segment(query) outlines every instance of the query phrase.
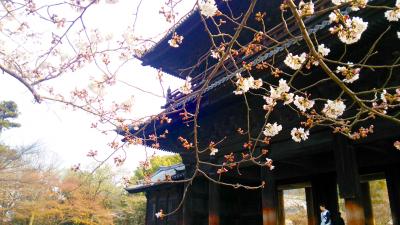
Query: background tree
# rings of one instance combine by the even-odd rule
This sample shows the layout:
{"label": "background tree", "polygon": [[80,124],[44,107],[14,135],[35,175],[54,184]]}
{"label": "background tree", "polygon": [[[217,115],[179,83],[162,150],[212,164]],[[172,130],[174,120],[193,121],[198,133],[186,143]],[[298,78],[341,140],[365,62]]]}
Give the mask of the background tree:
{"label": "background tree", "polygon": [[18,127],[21,125],[12,121],[17,118],[18,114],[18,109],[16,103],[12,101],[1,101],[0,104],[0,134],[3,129],[8,129],[14,127]]}

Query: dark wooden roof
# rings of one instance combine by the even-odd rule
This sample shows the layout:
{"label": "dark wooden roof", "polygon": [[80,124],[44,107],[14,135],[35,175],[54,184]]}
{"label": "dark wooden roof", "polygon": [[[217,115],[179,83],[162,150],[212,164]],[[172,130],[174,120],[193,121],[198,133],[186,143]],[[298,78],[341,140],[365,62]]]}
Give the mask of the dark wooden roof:
{"label": "dark wooden roof", "polygon": [[181,180],[184,178],[185,166],[185,165],[181,163],[170,166],[162,166],[153,174],[152,175],[150,179],[151,180],[151,184],[140,184],[131,186],[126,188],[125,190],[126,190],[130,193],[137,193],[152,189],[157,188],[162,185],[166,185],[165,183],[161,183],[159,182],[164,181],[166,175],[170,176],[173,181]]}
{"label": "dark wooden roof", "polygon": [[[184,78],[188,76],[194,77],[202,73],[206,68],[206,63],[204,62],[197,67],[192,69],[187,69],[197,63],[200,58],[209,52],[211,44],[209,36],[205,29],[205,26],[201,18],[199,10],[196,10],[185,18],[177,26],[172,28],[170,32],[154,46],[144,53],[140,58],[144,66],[148,65],[161,70],[167,73],[180,78]],[[281,1],[274,1],[258,1],[253,13],[260,11],[266,11],[269,16],[266,17],[267,27],[278,24],[279,16],[276,12]],[[240,18],[247,9],[249,5],[250,1],[240,1],[230,2],[229,9],[226,2],[219,1],[218,7],[220,11],[229,15],[231,10],[234,16]],[[168,42],[171,38],[174,32],[184,37],[183,42],[178,49],[169,46]],[[221,31],[232,35],[235,31],[235,25],[229,22],[221,27]],[[252,39],[252,35],[248,35],[249,32],[244,31],[238,40],[242,43],[247,43]],[[204,19],[207,26],[213,33],[217,33],[215,26],[211,19]],[[259,27],[254,18],[249,18],[248,25],[252,27]],[[206,62],[208,67],[216,63],[218,61],[209,57]],[[224,19],[221,17],[214,17],[218,23],[219,18]],[[220,43],[221,40],[215,39],[216,43]]]}

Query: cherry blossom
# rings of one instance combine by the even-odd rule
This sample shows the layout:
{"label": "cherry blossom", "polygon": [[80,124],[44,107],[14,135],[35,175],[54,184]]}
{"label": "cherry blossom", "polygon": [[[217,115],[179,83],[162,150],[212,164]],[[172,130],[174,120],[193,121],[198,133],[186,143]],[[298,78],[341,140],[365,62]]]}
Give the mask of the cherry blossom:
{"label": "cherry blossom", "polygon": [[353,68],[354,64],[350,62],[346,63],[349,65],[345,66],[338,66],[336,70],[336,73],[340,73],[346,78],[342,80],[344,81],[342,82],[348,83],[352,83],[360,78],[359,77],[360,68]]}
{"label": "cherry blossom", "polygon": [[266,158],[266,160],[265,165],[271,170],[272,170],[276,167],[273,165],[273,160],[269,158]]}
{"label": "cherry blossom", "polygon": [[218,153],[219,150],[216,148],[211,148],[210,151],[210,155],[216,155],[214,154]]}
{"label": "cherry blossom", "polygon": [[175,32],[172,37],[168,42],[168,43],[171,47],[178,48],[181,43],[182,45],[182,42],[184,38],[184,37],[179,35]]}
{"label": "cherry blossom", "polygon": [[160,209],[160,211],[155,214],[155,217],[161,219],[166,215],[164,214],[162,209]]}
{"label": "cherry blossom", "polygon": [[200,12],[202,15],[208,18],[209,17],[213,17],[218,11],[218,9],[214,0],[204,0],[206,1],[202,2],[199,4]]}
{"label": "cherry blossom", "polygon": [[214,146],[216,146],[214,142],[212,142],[209,144],[210,156],[214,156],[217,152],[218,153],[219,150]]}
{"label": "cherry blossom", "polygon": [[395,141],[394,143],[394,147],[398,150],[400,150],[400,141]]}
{"label": "cherry blossom", "polygon": [[343,17],[343,18],[345,22],[344,23],[334,27],[330,28],[330,31],[332,34],[337,33],[339,38],[343,43],[348,44],[352,44],[357,42],[361,39],[362,33],[366,30],[368,26],[368,22],[364,22],[362,18],[358,17],[348,18],[350,17]]}
{"label": "cherry blossom", "polygon": [[192,91],[191,87],[192,89],[191,80],[192,78],[188,76],[188,78],[187,76],[184,84],[184,85],[179,88],[179,91],[184,94],[186,94],[186,95],[191,93]]}
{"label": "cherry blossom", "polygon": [[271,123],[267,123],[264,129],[263,134],[268,137],[272,137],[276,135],[282,130],[282,126],[277,124],[276,122],[272,124]]}
{"label": "cherry blossom", "polygon": [[304,128],[293,128],[291,131],[291,135],[293,140],[296,142],[301,142],[303,139],[303,141],[307,140],[309,135],[309,131],[307,129],[305,132]]}
{"label": "cherry blossom", "polygon": [[332,23],[337,23],[339,22],[339,18],[338,14],[339,14],[336,10],[332,12],[329,14],[329,22]]}
{"label": "cherry blossom", "polygon": [[303,64],[306,60],[307,55],[306,53],[302,53],[299,57],[299,55],[294,55],[291,53],[289,53],[285,59],[284,62],[287,66],[294,70],[296,70],[300,69]]}
{"label": "cherry blossom", "polygon": [[389,10],[384,13],[385,16],[387,20],[391,22],[395,22],[399,21],[400,17],[400,0],[397,0],[395,5],[395,9]]}
{"label": "cherry blossom", "polygon": [[329,48],[325,47],[325,46],[324,44],[320,44],[319,46],[318,44],[318,53],[322,55],[323,56],[327,56],[330,52],[331,50]]}
{"label": "cherry blossom", "polygon": [[324,113],[327,117],[332,119],[336,119],[343,114],[344,110],[346,109],[346,105],[341,100],[337,100],[331,101],[333,100],[327,100],[327,102],[324,106],[322,113]]}
{"label": "cherry blossom", "polygon": [[295,98],[294,103],[297,108],[301,111],[304,112],[309,109],[311,109],[314,105],[315,102],[312,100],[307,99],[309,98],[305,98],[301,96],[296,95]]}
{"label": "cherry blossom", "polygon": [[279,99],[283,97],[281,96],[285,93],[289,92],[290,88],[287,83],[286,80],[280,78],[278,87],[275,89],[274,87],[270,86],[270,97],[274,99]]}
{"label": "cherry blossom", "polygon": [[308,16],[314,14],[314,3],[311,1],[306,3],[302,0],[299,3],[298,7],[299,9],[298,11],[301,16]]}
{"label": "cherry blossom", "polygon": [[237,89],[233,92],[237,95],[239,95],[243,94],[247,92],[251,89],[258,89],[262,87],[263,83],[261,79],[259,79],[255,80],[252,76],[246,78],[241,76],[240,72],[239,74],[238,72],[236,75],[237,80],[236,83]]}

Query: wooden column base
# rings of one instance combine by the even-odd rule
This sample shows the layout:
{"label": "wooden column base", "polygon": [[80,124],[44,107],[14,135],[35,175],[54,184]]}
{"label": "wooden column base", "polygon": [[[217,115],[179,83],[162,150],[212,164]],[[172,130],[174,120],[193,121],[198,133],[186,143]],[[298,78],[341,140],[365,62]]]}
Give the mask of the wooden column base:
{"label": "wooden column base", "polygon": [[214,213],[210,213],[208,219],[209,223],[207,224],[212,225],[218,225],[220,224],[219,217],[219,216]]}
{"label": "wooden column base", "polygon": [[277,220],[276,213],[277,215],[275,208],[263,208],[263,225],[275,225],[277,224]]}
{"label": "wooden column base", "polygon": [[345,199],[345,203],[346,219],[346,224],[349,225],[365,225],[365,222],[364,209],[361,204],[356,201],[353,199]]}

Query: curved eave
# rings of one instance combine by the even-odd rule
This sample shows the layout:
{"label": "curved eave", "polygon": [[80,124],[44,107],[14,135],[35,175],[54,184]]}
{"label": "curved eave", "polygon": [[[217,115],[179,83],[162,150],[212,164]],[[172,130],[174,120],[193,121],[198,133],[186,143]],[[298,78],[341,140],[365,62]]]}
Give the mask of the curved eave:
{"label": "curved eave", "polygon": [[[165,72],[172,75],[183,79],[188,75],[194,77],[204,71],[206,67],[205,62],[204,65],[199,65],[189,74],[189,70],[183,71],[197,64],[199,58],[205,55],[210,49],[211,44],[209,35],[206,31],[199,10],[195,10],[189,15],[179,24],[171,29],[171,31],[154,46],[143,54],[140,58],[143,66],[150,66],[157,69],[161,69]],[[280,17],[273,12],[279,7],[280,1],[259,1],[252,13],[260,11],[266,11],[268,15],[276,15],[266,18],[267,25],[275,24]],[[230,4],[230,9],[224,4],[219,4],[218,7],[220,11],[226,14],[230,14],[231,9],[235,17],[242,18],[243,13],[248,9],[249,1],[241,1]],[[179,48],[174,48],[169,46],[168,42],[171,38],[174,32],[184,37],[183,41]],[[236,27],[232,24],[228,23],[220,28],[223,33],[234,34]],[[245,30],[238,40],[242,43],[247,43],[252,39],[252,35],[248,35]],[[205,19],[207,26],[212,33],[218,33],[211,19]],[[252,27],[257,27],[256,22],[252,16],[248,21],[248,25]],[[219,61],[209,58],[207,64],[208,68]],[[218,22],[220,18],[216,16],[215,20]],[[215,39],[216,44],[222,41]]]}

